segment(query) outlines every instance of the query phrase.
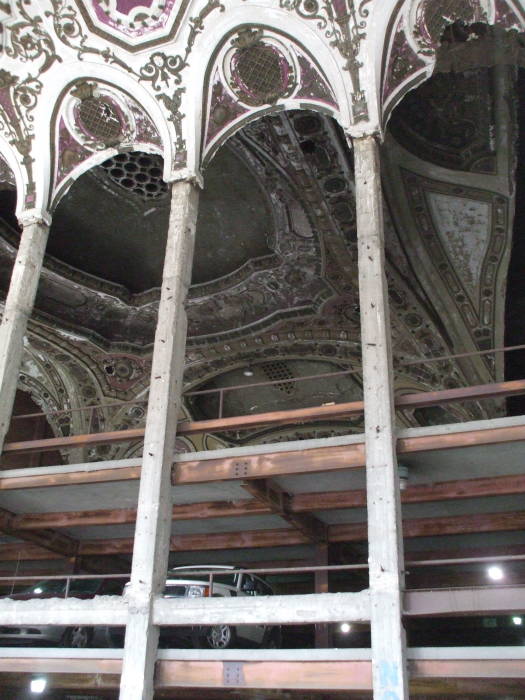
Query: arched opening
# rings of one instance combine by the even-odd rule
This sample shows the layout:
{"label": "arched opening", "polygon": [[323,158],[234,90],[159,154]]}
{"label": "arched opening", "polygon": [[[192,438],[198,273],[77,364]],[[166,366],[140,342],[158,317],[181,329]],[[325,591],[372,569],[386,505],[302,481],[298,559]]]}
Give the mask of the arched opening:
{"label": "arched opening", "polygon": [[[5,439],[5,443],[36,440],[55,437],[54,433],[40,406],[25,391],[17,390],[14,403],[12,419]],[[62,463],[62,458],[58,450],[43,452],[35,452],[27,454],[5,452],[0,458],[0,469],[7,469],[58,465]]]}

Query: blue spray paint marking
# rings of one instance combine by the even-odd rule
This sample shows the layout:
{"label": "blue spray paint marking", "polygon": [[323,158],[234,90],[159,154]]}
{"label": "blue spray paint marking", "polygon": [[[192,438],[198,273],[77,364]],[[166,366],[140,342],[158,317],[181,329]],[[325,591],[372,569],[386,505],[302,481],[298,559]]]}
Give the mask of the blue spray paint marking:
{"label": "blue spray paint marking", "polygon": [[[383,661],[379,661],[379,673],[380,685],[382,689],[394,686],[396,689],[399,685],[399,671],[398,666],[395,662]],[[397,691],[389,689],[381,691],[381,696],[382,700],[400,700],[400,697]]]}

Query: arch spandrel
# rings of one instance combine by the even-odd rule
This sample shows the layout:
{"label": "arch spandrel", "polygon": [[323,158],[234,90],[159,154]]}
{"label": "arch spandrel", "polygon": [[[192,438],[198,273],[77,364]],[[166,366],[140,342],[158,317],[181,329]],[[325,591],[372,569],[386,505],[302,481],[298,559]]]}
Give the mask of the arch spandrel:
{"label": "arch spandrel", "polygon": [[431,76],[440,57],[440,49],[446,28],[456,23],[466,28],[486,25],[497,27],[510,32],[522,32],[525,28],[525,10],[521,3],[511,0],[442,0],[438,2],[429,2],[429,0],[405,0],[398,3],[389,20],[382,53],[381,66],[381,106],[382,122],[384,127],[394,108],[406,94]]}
{"label": "arch spandrel", "polygon": [[70,187],[73,181],[89,169],[122,152],[137,150],[166,156],[161,130],[157,126],[160,120],[157,114],[155,122],[140,102],[129,93],[104,80],[85,78],[76,81],[63,90],[54,112],[50,148],[52,168],[52,188],[50,194],[50,209],[54,208]]}

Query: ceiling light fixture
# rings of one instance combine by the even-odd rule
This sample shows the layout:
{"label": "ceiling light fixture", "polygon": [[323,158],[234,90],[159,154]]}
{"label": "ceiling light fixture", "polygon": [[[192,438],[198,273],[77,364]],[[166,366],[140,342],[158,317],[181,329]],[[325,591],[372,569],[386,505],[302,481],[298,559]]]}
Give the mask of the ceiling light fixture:
{"label": "ceiling light fixture", "polygon": [[345,622],[340,625],[340,631],[345,634],[348,634],[351,630],[351,626],[349,623]]}
{"label": "ceiling light fixture", "polygon": [[503,569],[499,566],[490,566],[487,570],[488,577],[492,580],[495,581],[499,581],[503,579],[504,578],[504,574]]}
{"label": "ceiling light fixture", "polygon": [[523,622],[523,618],[520,616],[513,616],[512,619],[513,624],[517,626],[521,626]]}
{"label": "ceiling light fixture", "polygon": [[398,464],[399,486],[400,490],[404,490],[407,488],[409,475],[409,470],[407,466],[402,464]]}
{"label": "ceiling light fixture", "polygon": [[254,374],[253,370],[252,370],[249,368],[245,368],[243,371],[243,375],[247,377],[252,377]]}
{"label": "ceiling light fixture", "polygon": [[37,678],[30,681],[30,691],[35,694],[40,694],[44,692],[46,688],[47,684],[47,680],[44,678]]}

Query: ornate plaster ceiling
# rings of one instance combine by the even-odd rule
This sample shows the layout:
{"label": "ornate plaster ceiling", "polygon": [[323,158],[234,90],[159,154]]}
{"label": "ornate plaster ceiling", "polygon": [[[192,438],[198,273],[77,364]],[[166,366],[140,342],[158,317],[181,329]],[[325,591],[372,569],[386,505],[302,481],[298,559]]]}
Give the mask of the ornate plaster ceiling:
{"label": "ornate plaster ceiling", "polygon": [[[297,363],[297,373],[316,373],[329,366],[356,370],[354,384],[339,389],[346,398],[359,390],[360,349],[356,235],[352,154],[337,124],[326,116],[300,111],[263,118],[248,125],[219,150],[205,173],[194,278],[187,306],[189,322],[186,380],[191,387],[236,381],[247,364],[262,368],[272,362]],[[452,74],[440,73],[409,95],[394,113],[382,152],[385,198],[385,220],[394,353],[396,360],[396,390],[400,392],[458,386],[503,378],[503,365],[490,357],[407,366],[406,361],[486,348],[503,342],[505,283],[512,223],[515,114],[503,95],[513,89],[514,72],[503,64]],[[95,393],[129,399],[147,388],[149,346],[153,336],[168,198],[167,191],[133,193],[117,173],[119,160],[84,175],[64,198],[57,213],[39,294],[34,328],[43,347],[63,365],[65,373],[73,372],[69,354],[81,358],[93,380],[81,379],[82,386],[96,385]],[[471,403],[438,415],[430,411],[399,415],[406,425],[497,414],[501,407]],[[297,396],[279,392],[279,408],[297,406]],[[4,262],[12,258],[12,245],[7,234],[0,242]],[[136,415],[118,418],[132,425],[143,420],[139,410]],[[312,390],[316,396],[331,394],[320,382]],[[105,213],[104,221],[89,206],[94,200]],[[249,410],[255,399],[247,391],[243,397]],[[225,412],[241,411],[235,401]],[[195,405],[192,410],[205,414],[208,408]],[[88,242],[99,246],[90,252]]]}

